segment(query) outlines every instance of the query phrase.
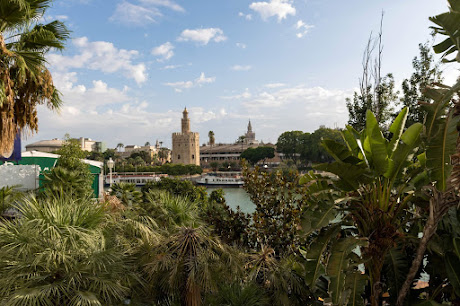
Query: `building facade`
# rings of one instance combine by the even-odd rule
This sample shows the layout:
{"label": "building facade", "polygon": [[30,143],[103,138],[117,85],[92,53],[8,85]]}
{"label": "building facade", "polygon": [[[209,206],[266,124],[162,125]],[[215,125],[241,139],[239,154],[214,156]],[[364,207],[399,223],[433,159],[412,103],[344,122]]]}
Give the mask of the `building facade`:
{"label": "building facade", "polygon": [[[26,145],[26,151],[37,151],[41,152],[50,153],[54,152],[60,149],[66,141],[55,138],[51,140],[44,140],[33,143]],[[95,141],[89,138],[79,137],[78,141],[82,150],[90,152],[103,152],[106,150],[106,146],[104,142]]]}
{"label": "building facade", "polygon": [[226,163],[239,163],[241,159],[240,154],[249,148],[256,148],[260,146],[266,146],[275,148],[275,157],[270,159],[265,160],[265,164],[270,167],[275,167],[279,165],[281,161],[280,155],[276,151],[276,146],[270,143],[264,144],[255,139],[255,133],[252,129],[252,127],[250,120],[247,127],[247,132],[244,134],[244,138],[233,144],[224,144],[220,143],[212,146],[208,145],[204,145],[200,147],[200,153],[201,165],[208,166],[213,162],[217,162],[221,164]]}
{"label": "building facade", "polygon": [[190,120],[188,117],[188,112],[186,107],[183,112],[183,117],[181,120],[181,133],[172,133],[172,154],[171,159],[172,163],[183,164],[185,165],[188,164],[200,165],[199,133],[190,131]]}

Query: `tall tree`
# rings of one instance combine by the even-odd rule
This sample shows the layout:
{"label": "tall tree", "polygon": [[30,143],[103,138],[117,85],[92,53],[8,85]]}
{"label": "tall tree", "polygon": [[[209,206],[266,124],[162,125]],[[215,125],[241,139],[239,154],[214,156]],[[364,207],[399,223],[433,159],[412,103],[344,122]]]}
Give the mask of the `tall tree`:
{"label": "tall tree", "polygon": [[209,145],[212,146],[215,144],[215,135],[213,131],[209,131],[208,133],[209,141]]}
{"label": "tall tree", "polygon": [[45,24],[39,23],[52,1],[48,0],[1,0],[0,5],[0,156],[12,151],[15,135],[19,132],[38,132],[37,105],[45,104],[49,109],[58,109],[61,104],[59,93],[54,86],[51,74],[45,65],[45,56],[50,49],[63,49],[65,40],[69,37],[69,32],[63,23],[59,21],[55,21]]}
{"label": "tall tree", "polygon": [[[393,105],[397,98],[397,92],[395,92],[393,75],[390,73],[383,77],[382,76],[383,40],[383,11],[382,13],[379,34],[375,37],[371,34],[368,40],[363,56],[362,67],[363,65],[363,72],[359,81],[360,91],[354,93],[353,99],[347,98],[346,103],[349,114],[349,119],[348,124],[360,132],[365,126],[367,110],[373,111],[381,127],[385,127],[391,117],[393,110]],[[374,52],[378,53],[374,57]]]}
{"label": "tall tree", "polygon": [[245,159],[251,163],[253,165],[262,160],[264,160],[268,158],[273,158],[275,149],[272,147],[263,146],[261,147],[253,148],[249,148],[242,152],[240,156],[241,159]]}
{"label": "tall tree", "polygon": [[433,54],[429,45],[427,43],[423,44],[419,44],[419,57],[415,57],[412,62],[412,64],[414,71],[410,79],[405,79],[402,84],[403,97],[400,99],[403,105],[409,107],[409,114],[407,119],[408,125],[418,122],[422,122],[425,114],[419,102],[430,102],[430,100],[424,93],[427,87],[435,83],[442,81],[441,71],[438,64],[434,60]]}
{"label": "tall tree", "polygon": [[306,132],[302,138],[302,144],[301,159],[306,162],[316,163],[327,162],[331,162],[333,159],[321,143],[324,139],[333,140],[338,142],[342,142],[342,138],[341,134],[339,130],[335,129],[328,128],[324,126],[321,126],[311,134],[307,133]]}
{"label": "tall tree", "polygon": [[182,226],[174,229],[172,233],[161,238],[161,241],[155,246],[150,246],[149,252],[145,254],[145,263],[144,270],[153,282],[161,283],[168,293],[181,302],[181,305],[192,306],[200,306],[202,303],[202,297],[203,293],[215,290],[219,281],[228,276],[238,269],[233,252],[217,238],[210,235],[205,227],[197,226]]}
{"label": "tall tree", "polygon": [[144,146],[150,146],[150,142],[147,141]]}
{"label": "tall tree", "polygon": [[302,148],[302,138],[305,134],[301,131],[288,131],[281,134],[278,138],[276,146],[278,152],[283,153],[287,159],[292,159],[296,164],[299,158]]}
{"label": "tall tree", "polygon": [[92,191],[93,176],[90,171],[89,165],[82,162],[81,159],[86,157],[86,153],[81,148],[78,139],[71,139],[67,133],[63,147],[57,151],[60,154],[55,167],[45,174],[44,187],[45,191],[57,195],[68,194],[77,197],[85,197],[92,194],[93,190]]}
{"label": "tall tree", "polygon": [[124,144],[122,143],[118,143],[116,147],[118,149],[119,153],[123,147],[124,149]]}

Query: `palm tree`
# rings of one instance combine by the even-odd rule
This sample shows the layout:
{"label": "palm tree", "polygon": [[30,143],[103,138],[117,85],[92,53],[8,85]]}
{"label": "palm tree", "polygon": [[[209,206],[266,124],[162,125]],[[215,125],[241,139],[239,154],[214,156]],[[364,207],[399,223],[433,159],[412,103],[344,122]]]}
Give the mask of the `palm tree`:
{"label": "palm tree", "polygon": [[8,209],[14,205],[14,203],[20,200],[24,197],[24,193],[21,192],[16,189],[19,185],[15,186],[5,186],[1,188],[0,189],[0,214],[4,214]]}
{"label": "palm tree", "polygon": [[150,142],[147,141],[144,146],[147,146],[145,147],[150,146]]}
{"label": "palm tree", "polygon": [[234,283],[226,284],[218,289],[219,290],[208,297],[206,299],[207,304],[211,306],[219,306],[223,305],[230,306],[267,306],[271,304],[268,297],[263,289],[252,283],[244,285],[237,282]]}
{"label": "palm tree", "polygon": [[141,202],[142,200],[142,194],[140,191],[136,190],[136,188],[135,184],[131,183],[119,182],[121,183],[116,183],[112,185],[112,188],[111,195],[116,196],[123,204],[128,206],[130,207]]}
{"label": "palm tree", "polygon": [[60,50],[64,48],[64,42],[69,36],[69,32],[62,22],[54,21],[47,24],[38,24],[37,21],[43,16],[52,0],[1,0],[0,5],[0,156],[12,151],[15,135],[19,132],[25,131],[38,132],[37,105],[45,104],[49,109],[57,109],[61,106],[60,94],[54,86],[51,74],[45,66],[45,55],[51,48]]}
{"label": "palm tree", "polygon": [[186,198],[171,195],[170,192],[161,190],[149,190],[145,195],[146,200],[141,204],[145,214],[155,219],[157,223],[165,227],[190,226],[198,223],[199,208],[197,202],[193,202]]}
{"label": "palm tree", "polygon": [[93,177],[88,169],[87,173],[58,166],[45,173],[44,172],[44,176],[43,187],[45,191],[45,196],[50,196],[48,195],[53,194],[57,196],[66,194],[73,197],[84,197],[93,195],[92,182],[93,184]]}
{"label": "palm tree", "polygon": [[164,289],[168,292],[170,296],[181,301],[181,305],[194,306],[201,306],[203,293],[216,289],[219,282],[225,282],[231,280],[228,276],[231,272],[239,270],[240,265],[235,260],[235,256],[231,249],[220,242],[218,238],[214,237],[203,227],[184,227],[177,227],[172,234],[166,235],[161,239],[157,245],[147,249],[151,251],[144,255],[145,264],[144,270],[148,275],[151,282],[164,285]]}
{"label": "palm tree", "polygon": [[0,225],[0,300],[7,305],[108,305],[121,304],[129,294],[128,285],[134,270],[129,262],[130,258],[115,238],[116,233],[113,229],[117,224],[112,224],[102,205],[95,203],[90,198],[76,199],[63,195],[59,197],[51,197],[41,200],[32,197],[16,207],[23,217],[16,221],[3,221]]}
{"label": "palm tree", "polygon": [[215,139],[214,135],[215,135],[213,131],[209,131],[208,133],[209,141],[209,145],[212,146],[215,144]]}
{"label": "palm tree", "polygon": [[[276,258],[274,249],[268,247],[262,246],[259,252],[250,255],[246,265],[248,281],[257,284],[266,290],[266,292],[271,295],[271,300],[276,302],[277,305],[295,305],[294,301],[298,299],[300,304],[306,304],[306,301],[300,303],[300,300],[308,298],[310,294],[304,285],[301,276],[295,272],[296,262],[289,257],[281,259]],[[296,294],[299,298],[295,298]]]}
{"label": "palm tree", "polygon": [[118,149],[119,153],[123,147],[124,149],[124,144],[122,143],[118,143],[116,147]]}

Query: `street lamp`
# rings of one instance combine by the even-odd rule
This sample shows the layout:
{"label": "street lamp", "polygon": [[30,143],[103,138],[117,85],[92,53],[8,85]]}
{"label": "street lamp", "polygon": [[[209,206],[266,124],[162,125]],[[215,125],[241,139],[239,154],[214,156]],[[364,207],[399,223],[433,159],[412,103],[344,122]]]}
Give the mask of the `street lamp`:
{"label": "street lamp", "polygon": [[114,167],[114,162],[111,157],[110,157],[108,161],[107,160],[107,165],[109,169],[109,186],[111,189],[112,185],[112,170]]}

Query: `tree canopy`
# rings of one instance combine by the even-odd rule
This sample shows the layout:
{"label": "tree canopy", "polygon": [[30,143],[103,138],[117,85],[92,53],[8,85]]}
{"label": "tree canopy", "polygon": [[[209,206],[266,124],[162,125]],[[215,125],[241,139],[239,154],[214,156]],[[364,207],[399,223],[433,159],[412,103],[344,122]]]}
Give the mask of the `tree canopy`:
{"label": "tree canopy", "polygon": [[26,131],[37,132],[38,128],[37,105],[44,105],[51,109],[58,109],[61,104],[59,92],[54,86],[50,71],[46,67],[45,55],[52,49],[63,50],[65,41],[69,36],[69,32],[63,23],[59,21],[53,21],[46,24],[40,23],[51,2],[50,0],[5,0],[0,2],[0,155],[8,155],[12,150],[14,139],[17,133]]}
{"label": "tree canopy", "polygon": [[240,156],[241,159],[245,159],[253,165],[254,165],[260,161],[268,158],[272,158],[276,155],[274,155],[275,149],[272,147],[262,146],[260,146],[256,148],[249,148],[242,152]]}
{"label": "tree canopy", "polygon": [[342,137],[339,130],[327,128],[322,126],[312,133],[305,133],[301,131],[290,131],[282,133],[279,137],[276,145],[277,151],[284,154],[287,159],[291,159],[296,163],[300,161],[306,164],[309,163],[316,163],[329,161],[333,160],[321,144],[322,139],[327,139],[341,141]]}

